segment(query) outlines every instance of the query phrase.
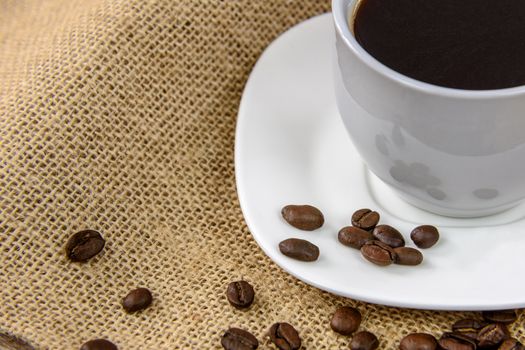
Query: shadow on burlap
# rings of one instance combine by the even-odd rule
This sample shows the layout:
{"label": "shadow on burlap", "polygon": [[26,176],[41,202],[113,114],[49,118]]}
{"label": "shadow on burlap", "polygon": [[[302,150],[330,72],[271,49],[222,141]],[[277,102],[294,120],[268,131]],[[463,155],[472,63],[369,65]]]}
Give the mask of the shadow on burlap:
{"label": "shadow on burlap", "polygon": [[[229,1],[59,0],[40,1],[0,0],[0,266],[0,329],[24,338],[40,349],[77,349],[85,340],[106,336],[123,349],[220,349],[220,335],[230,326],[242,327],[256,334],[263,350],[271,347],[263,335],[274,321],[287,321],[298,327],[306,349],[339,349],[348,347],[349,339],[331,332],[328,320],[337,305],[356,305],[365,316],[361,327],[379,335],[383,349],[393,349],[403,335],[416,330],[437,333],[460,317],[471,314],[405,310],[371,305],[340,298],[306,285],[283,272],[263,254],[247,230],[236,196],[233,155],[236,114],[246,77],[264,48],[283,31],[300,21],[329,10],[329,2],[314,0]],[[99,229],[107,241],[103,254],[84,264],[68,263],[62,248],[70,234],[82,228]],[[248,312],[237,311],[226,302],[224,294],[227,283],[243,277],[256,287],[256,302]],[[129,289],[144,285],[152,290],[156,301],[146,311],[131,315],[124,313],[119,302]],[[522,337],[523,313],[513,330]]]}

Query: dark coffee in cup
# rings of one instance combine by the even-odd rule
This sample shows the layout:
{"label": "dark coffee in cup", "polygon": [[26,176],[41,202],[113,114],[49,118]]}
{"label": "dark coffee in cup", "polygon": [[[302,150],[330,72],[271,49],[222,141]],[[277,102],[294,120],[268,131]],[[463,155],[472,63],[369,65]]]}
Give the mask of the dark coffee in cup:
{"label": "dark coffee in cup", "polygon": [[380,62],[394,70],[409,77],[432,84],[452,88],[472,90],[483,90],[507,88],[525,85],[525,0],[507,0],[503,1],[483,0],[361,0],[353,14],[350,25],[357,40],[364,49]]}

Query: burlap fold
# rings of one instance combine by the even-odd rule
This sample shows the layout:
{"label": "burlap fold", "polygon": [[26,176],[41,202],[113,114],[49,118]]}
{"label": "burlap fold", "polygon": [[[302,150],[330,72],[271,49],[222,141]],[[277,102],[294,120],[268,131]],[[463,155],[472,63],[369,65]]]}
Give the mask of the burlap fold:
{"label": "burlap fold", "polygon": [[[282,32],[300,21],[329,10],[329,1],[303,0],[234,1],[160,0],[0,0],[0,324],[0,330],[21,336],[40,349],[78,349],[84,341],[101,336],[110,339],[122,349],[220,349],[220,335],[232,325],[252,331],[262,343],[261,349],[272,349],[264,335],[273,322],[286,321],[295,325],[303,338],[305,349],[347,349],[349,338],[336,335],[329,327],[329,317],[337,305],[355,305],[364,313],[362,327],[379,335],[383,349],[395,349],[401,336],[413,331],[438,332],[460,317],[472,314],[406,310],[370,305],[337,297],[310,287],[283,272],[262,253],[244,223],[236,195],[233,158],[234,130],[238,105],[247,76],[263,49]],[[103,254],[84,264],[68,262],[64,253],[65,242],[72,233],[85,227],[99,230],[107,241]],[[256,302],[250,310],[242,312],[231,307],[224,298],[225,287],[230,281],[242,278],[251,282],[256,288]],[[143,285],[152,290],[155,303],[142,313],[126,315],[119,301],[131,289]],[[522,314],[512,331],[523,339]]]}

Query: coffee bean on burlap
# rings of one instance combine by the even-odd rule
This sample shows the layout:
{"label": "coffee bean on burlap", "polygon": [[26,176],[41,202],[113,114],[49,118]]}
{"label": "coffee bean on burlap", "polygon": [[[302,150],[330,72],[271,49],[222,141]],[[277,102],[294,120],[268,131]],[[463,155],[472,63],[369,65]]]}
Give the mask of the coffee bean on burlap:
{"label": "coffee bean on burlap", "polygon": [[377,337],[373,333],[366,331],[360,331],[353,336],[350,345],[350,350],[376,350],[379,346],[379,341]]}
{"label": "coffee bean on burlap", "polygon": [[365,209],[360,209],[354,212],[351,219],[352,225],[359,228],[366,230],[371,230],[376,226],[380,219],[380,214],[375,211],[373,211],[367,208],[363,208]]}
{"label": "coffee bean on burlap", "polygon": [[424,333],[413,333],[404,337],[401,341],[399,347],[400,350],[434,350],[438,349],[438,343],[434,336]]}
{"label": "coffee bean on burlap", "polygon": [[80,350],[118,350],[117,346],[111,342],[105,339],[96,339],[88,341],[81,346]]}
{"label": "coffee bean on burlap", "polygon": [[525,346],[516,339],[513,338],[505,340],[499,347],[498,350],[525,350]]}
{"label": "coffee bean on burlap", "polygon": [[324,221],[324,217],[321,211],[315,207],[308,205],[288,205],[283,207],[281,211],[282,217],[291,225],[299,229],[304,230],[311,231],[319,228],[323,225]]}
{"label": "coffee bean on burlap", "polygon": [[249,332],[245,330],[237,328],[229,328],[223,335],[221,339],[221,343],[222,347],[226,350],[256,350],[259,344],[255,336]]}
{"label": "coffee bean on burlap", "polygon": [[516,311],[511,309],[512,310],[506,310],[488,311],[484,311],[483,310],[482,315],[485,320],[489,322],[496,323],[508,324],[512,323],[516,321],[517,317]]}
{"label": "coffee bean on burlap", "polygon": [[476,342],[463,335],[459,333],[451,332],[445,332],[441,337],[439,341],[440,347],[444,350],[476,350]]}
{"label": "coffee bean on burlap", "polygon": [[461,319],[455,322],[452,326],[453,333],[458,333],[473,341],[477,342],[478,331],[482,328],[488,324],[484,321],[477,320],[477,319],[468,318],[466,319]]}
{"label": "coffee bean on burlap", "polygon": [[100,253],[105,245],[105,241],[99,232],[94,230],[83,230],[78,232],[77,232],[71,236],[66,244],[66,252],[67,256],[71,261],[78,262],[84,262],[90,259]]}
{"label": "coffee bean on burlap", "polygon": [[507,328],[504,324],[498,323],[494,323],[486,326],[479,330],[477,338],[478,346],[481,347],[490,347],[495,346],[501,344],[505,340],[510,338],[509,332]]}
{"label": "coffee bean on burlap", "polygon": [[350,335],[356,331],[359,327],[362,318],[360,312],[356,308],[345,306],[338,308],[333,315],[331,319],[330,325],[333,330],[338,333],[344,335]]}
{"label": "coffee bean on burlap", "polygon": [[148,289],[144,288],[138,288],[129,292],[123,299],[122,304],[123,308],[128,312],[133,312],[142,310],[148,307],[152,302],[153,298],[151,293]]}
{"label": "coffee bean on burlap", "polygon": [[276,323],[271,326],[269,333],[270,339],[280,350],[298,350],[301,346],[301,339],[296,329],[291,325],[287,323]]}
{"label": "coffee bean on burlap", "polygon": [[429,225],[423,225],[417,227],[412,230],[410,237],[417,247],[424,249],[429,248],[435,245],[439,239],[439,233],[436,227]]}
{"label": "coffee bean on burlap", "polygon": [[226,293],[227,298],[230,304],[235,307],[240,309],[247,308],[253,303],[254,297],[254,290],[252,286],[247,282],[242,280],[238,281],[232,282],[228,285]]}

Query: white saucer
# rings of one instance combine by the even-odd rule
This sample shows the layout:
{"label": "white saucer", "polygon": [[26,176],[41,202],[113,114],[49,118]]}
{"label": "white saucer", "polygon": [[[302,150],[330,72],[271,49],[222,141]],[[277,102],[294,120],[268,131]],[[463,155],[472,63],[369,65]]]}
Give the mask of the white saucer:
{"label": "white saucer", "polygon": [[[322,15],[304,22],[286,32],[270,45],[258,61],[246,85],[239,111],[236,134],[235,159],[237,188],[240,202],[248,227],[264,252],[286,271],[309,284],[336,294],[373,303],[412,308],[456,310],[487,310],[525,307],[525,206],[521,205],[502,214],[476,219],[457,219],[438,216],[415,208],[402,201],[385,185],[366,170],[347,135],[338,113],[333,94],[332,61],[334,33],[330,15]],[[398,266],[380,267],[363,260],[359,251],[341,245],[336,238],[339,229],[349,224],[352,211],[365,207],[376,209],[381,213],[381,222],[397,227],[404,234],[409,246],[413,246],[408,233],[418,224],[434,224],[440,229],[441,239],[435,247],[423,251],[425,261],[417,267]],[[280,210],[286,204],[311,204],[322,210],[325,216],[325,226],[313,232],[300,231],[290,226],[281,218]],[[291,236],[306,239],[319,246],[321,253],[319,261],[308,263],[292,260],[279,252],[277,243]]]}

